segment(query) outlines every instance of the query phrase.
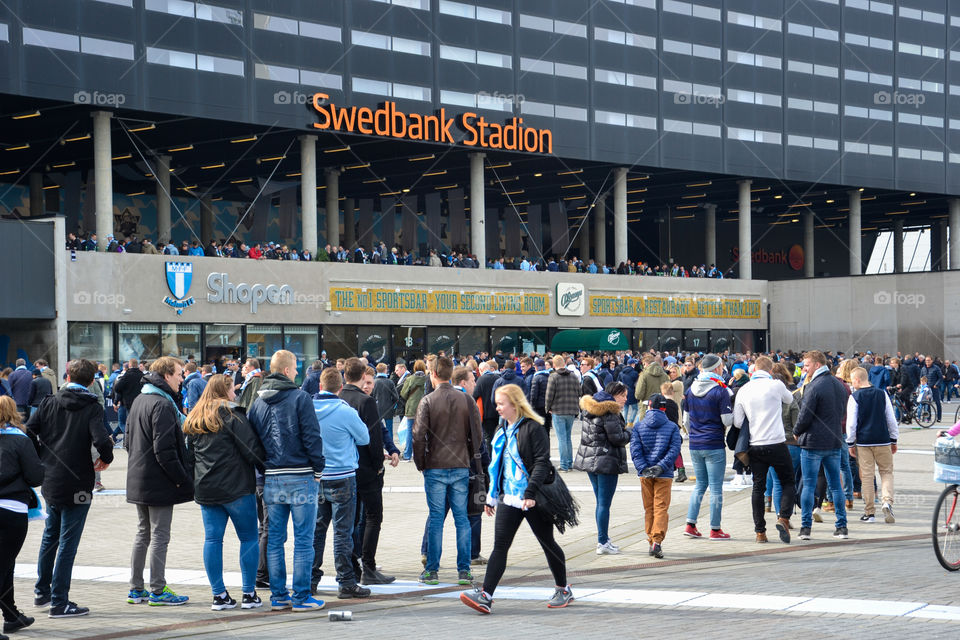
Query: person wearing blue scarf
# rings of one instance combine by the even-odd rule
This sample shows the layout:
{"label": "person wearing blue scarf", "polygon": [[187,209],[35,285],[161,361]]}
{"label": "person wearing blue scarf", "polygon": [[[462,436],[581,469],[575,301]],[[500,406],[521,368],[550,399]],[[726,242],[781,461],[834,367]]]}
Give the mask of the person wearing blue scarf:
{"label": "person wearing blue scarf", "polygon": [[549,444],[543,427],[543,418],[533,411],[520,387],[514,384],[497,387],[495,394],[496,409],[502,420],[494,435],[489,469],[490,484],[485,511],[488,516],[496,515],[493,551],[490,555],[482,587],[461,593],[460,598],[464,604],[482,613],[490,613],[493,601],[492,596],[505,570],[508,551],[522,522],[526,520],[545,553],[555,584],[555,593],[547,604],[548,608],[562,608],[570,604],[574,598],[566,577],[565,557],[562,549],[554,538],[553,524],[549,515],[537,507],[536,496],[539,489],[554,471],[549,459]]}

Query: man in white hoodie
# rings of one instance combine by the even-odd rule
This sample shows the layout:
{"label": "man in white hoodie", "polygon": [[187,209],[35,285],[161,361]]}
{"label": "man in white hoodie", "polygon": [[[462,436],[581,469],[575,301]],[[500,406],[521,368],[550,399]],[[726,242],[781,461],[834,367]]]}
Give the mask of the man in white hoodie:
{"label": "man in white hoodie", "polygon": [[772,467],[781,482],[782,494],[776,527],[781,540],[786,543],[790,542],[789,519],[792,514],[796,498],[793,466],[782,421],[782,405],[792,403],[793,396],[782,382],[772,377],[773,363],[769,357],[761,356],[756,360],[753,378],[737,392],[734,409],[734,424],[739,428],[749,430],[749,465],[753,473],[752,507],[757,543],[767,543],[764,498],[768,470]]}

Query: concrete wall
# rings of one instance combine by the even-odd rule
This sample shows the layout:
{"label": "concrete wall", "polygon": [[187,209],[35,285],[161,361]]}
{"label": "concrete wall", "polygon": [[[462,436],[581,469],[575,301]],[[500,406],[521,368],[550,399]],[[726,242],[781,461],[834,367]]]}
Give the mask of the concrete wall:
{"label": "concrete wall", "polygon": [[771,308],[771,346],[775,349],[828,349],[836,351],[915,352],[938,354],[952,360],[960,358],[960,272],[949,272],[849,277],[773,282],[769,285]]}

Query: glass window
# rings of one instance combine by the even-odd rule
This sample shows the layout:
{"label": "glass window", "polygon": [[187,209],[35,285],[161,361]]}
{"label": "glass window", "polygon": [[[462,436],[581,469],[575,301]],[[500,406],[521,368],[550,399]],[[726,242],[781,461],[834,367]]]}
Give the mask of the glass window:
{"label": "glass window", "polygon": [[282,348],[282,334],[280,326],[276,325],[247,325],[247,336],[246,357],[256,357],[266,361],[270,359],[274,353]]}
{"label": "glass window", "polygon": [[525,329],[519,331],[518,338],[520,343],[519,348],[519,352],[529,354],[535,352],[541,355],[545,353],[549,344],[548,337],[548,329]]}
{"label": "glass window", "polygon": [[733,336],[734,340],[734,349],[738,352],[743,352],[748,350],[752,351],[755,349],[754,336],[754,331],[735,331]]}
{"label": "glass window", "polygon": [[394,328],[393,335],[393,339],[394,359],[401,358],[408,362],[408,368],[411,368],[409,363],[415,360],[423,358],[425,353],[425,327],[421,326],[400,326]]}
{"label": "glass window", "polygon": [[660,331],[658,342],[655,348],[659,351],[676,351],[680,350],[682,333],[680,329]]}
{"label": "glass window", "polygon": [[76,35],[24,27],[22,32],[24,45],[33,45],[74,52],[79,52],[79,37]]}
{"label": "glass window", "polygon": [[710,350],[712,353],[721,354],[725,351],[732,348],[733,338],[729,331],[710,331]]}
{"label": "glass window", "polygon": [[254,15],[254,24],[255,28],[293,35],[298,35],[298,22],[293,19],[256,13]]}
{"label": "glass window", "polygon": [[199,357],[201,353],[201,324],[162,324],[161,329],[161,350],[163,355],[171,355],[184,360],[189,356]]}
{"label": "glass window", "polygon": [[9,42],[9,30],[8,25],[4,24],[5,23],[0,23],[0,41]]}
{"label": "glass window", "polygon": [[123,361],[135,358],[141,361],[155,359],[161,355],[161,346],[159,328],[159,324],[135,323],[120,323],[119,328],[119,359]]}
{"label": "glass window", "polygon": [[284,325],[284,348],[295,354],[297,358],[297,367],[298,373],[296,384],[301,384],[304,370],[319,358],[319,351],[318,328],[314,326]]}
{"label": "glass window", "polygon": [[364,352],[368,353],[367,358],[369,363],[373,366],[381,362],[389,362],[390,358],[389,345],[389,336],[390,328],[387,326],[358,326],[357,330],[358,338],[358,347],[356,355],[363,356]]}
{"label": "glass window", "polygon": [[[242,325],[222,324],[206,325],[206,331],[203,362],[215,362],[218,371],[224,371],[224,359],[228,358],[233,359],[245,359],[247,354],[242,354]],[[261,361],[261,368],[268,369],[268,362]]]}
{"label": "glass window", "polygon": [[111,323],[70,322],[68,329],[68,358],[72,360],[82,358],[98,362],[111,363],[115,360],[113,352],[112,327]]}
{"label": "glass window", "polygon": [[300,21],[299,26],[299,32],[301,36],[332,41],[335,42],[341,42],[341,31],[340,27],[326,25],[304,21]]}
{"label": "glass window", "polygon": [[203,71],[208,71],[238,76],[244,76],[244,65],[243,61],[229,58],[201,54],[197,54],[197,69]]}
{"label": "glass window", "polygon": [[134,47],[132,44],[97,38],[83,36],[80,38],[81,50],[83,53],[129,60],[134,60]]}
{"label": "glass window", "polygon": [[500,351],[505,355],[515,354],[520,352],[520,346],[517,329],[513,328],[506,328],[496,327],[491,329],[491,347],[494,353]]}
{"label": "glass window", "polygon": [[438,354],[441,350],[448,356],[454,353],[457,340],[457,336],[456,327],[429,327],[427,333],[427,353]]}
{"label": "glass window", "polygon": [[456,349],[456,354],[471,355],[488,351],[489,347],[489,329],[482,327],[466,327],[460,329],[458,343]]}
{"label": "glass window", "polygon": [[685,351],[706,352],[708,344],[708,332],[705,330],[684,330],[683,348]]}
{"label": "glass window", "polygon": [[326,351],[328,358],[334,361],[339,358],[344,358],[355,357],[357,352],[357,337],[356,326],[352,325],[323,325],[323,350]]}

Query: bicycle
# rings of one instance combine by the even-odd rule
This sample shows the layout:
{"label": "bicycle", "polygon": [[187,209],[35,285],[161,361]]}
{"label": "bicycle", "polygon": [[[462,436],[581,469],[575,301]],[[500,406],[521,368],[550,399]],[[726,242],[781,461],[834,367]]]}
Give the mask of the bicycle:
{"label": "bicycle", "polygon": [[914,400],[913,405],[908,411],[897,392],[897,387],[887,387],[887,392],[889,396],[896,416],[899,423],[908,424],[915,420],[918,426],[922,428],[928,428],[934,425],[936,418],[935,410],[932,404],[928,401],[922,401]]}
{"label": "bicycle", "polygon": [[[948,571],[960,571],[960,486],[954,482],[960,477],[956,464],[958,455],[956,448],[938,445],[935,448],[935,481],[948,483],[940,495],[935,506],[932,524],[932,538],[935,554],[939,563]],[[940,437],[944,436],[947,432],[941,432]]]}

